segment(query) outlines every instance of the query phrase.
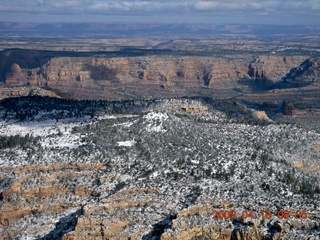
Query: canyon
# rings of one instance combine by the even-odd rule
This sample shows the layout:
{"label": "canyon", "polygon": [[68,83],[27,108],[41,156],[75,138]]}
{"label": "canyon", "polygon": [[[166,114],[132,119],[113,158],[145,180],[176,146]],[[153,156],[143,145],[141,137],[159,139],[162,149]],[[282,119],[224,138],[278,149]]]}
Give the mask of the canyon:
{"label": "canyon", "polygon": [[265,54],[254,56],[247,54],[227,54],[223,56],[215,54],[211,56],[188,56],[182,53],[171,53],[166,52],[156,53],[145,51],[123,54],[128,55],[132,54],[137,56],[112,56],[112,53],[84,53],[84,55],[93,55],[93,57],[85,56],[81,53],[73,54],[76,56],[56,56],[68,54],[63,52],[53,52],[29,51],[30,54],[19,50],[7,50],[2,53],[3,62],[1,67],[3,80],[2,95],[6,96],[5,92],[9,88],[20,87],[39,88],[51,91],[62,97],[76,99],[93,99],[116,100],[162,98],[200,95],[201,93],[214,95],[216,91],[227,91],[232,92],[235,88],[244,89],[261,85],[266,89],[281,84],[285,87],[294,84],[298,86],[318,86],[320,78],[319,72],[319,58],[310,56],[297,54],[293,55]]}
{"label": "canyon", "polygon": [[[189,38],[173,38],[169,40],[160,36],[152,38],[94,39],[27,38],[17,37],[0,40],[0,194],[0,239],[63,239],[140,239],[147,240],[242,239],[318,239],[320,226],[319,216],[320,196],[319,180],[320,132],[320,65],[318,37],[288,37],[270,36],[270,41],[254,38],[248,33],[244,39],[237,39],[238,35],[234,33],[229,39],[198,39],[195,34]],[[237,216],[232,219],[225,217],[214,219],[214,211],[235,211]],[[290,211],[290,217],[282,218],[277,214],[282,210]],[[255,212],[255,216],[243,217],[244,210]],[[295,215],[298,211],[308,213],[304,219]],[[261,209],[273,215],[267,218],[261,215]],[[230,32],[244,30],[240,28],[231,28]],[[195,32],[209,31],[195,28]],[[217,26],[213,30],[225,31]]]}

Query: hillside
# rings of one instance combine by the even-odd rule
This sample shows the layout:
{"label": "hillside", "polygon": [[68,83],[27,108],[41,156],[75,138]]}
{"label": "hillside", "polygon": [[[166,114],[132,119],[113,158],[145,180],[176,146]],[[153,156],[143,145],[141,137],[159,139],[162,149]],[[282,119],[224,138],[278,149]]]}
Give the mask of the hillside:
{"label": "hillside", "polygon": [[[0,131],[1,136],[0,223],[0,239],[199,239],[317,239],[319,232],[320,191],[319,186],[319,155],[320,137],[318,132],[303,129],[291,124],[273,122],[259,112],[232,101],[213,101],[209,99],[171,99],[158,101],[92,102],[86,101],[82,102],[45,98],[21,98],[2,101],[0,112],[2,117]],[[231,219],[226,215],[213,219],[217,212],[226,210],[235,211],[236,217]],[[248,216],[241,216],[247,210]]]}

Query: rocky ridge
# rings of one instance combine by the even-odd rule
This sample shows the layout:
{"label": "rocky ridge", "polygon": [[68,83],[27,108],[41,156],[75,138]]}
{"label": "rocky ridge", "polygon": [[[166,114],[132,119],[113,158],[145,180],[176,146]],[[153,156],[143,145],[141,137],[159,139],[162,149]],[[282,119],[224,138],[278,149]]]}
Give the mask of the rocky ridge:
{"label": "rocky ridge", "polygon": [[[240,86],[238,81],[248,80],[251,85],[260,81],[271,84],[281,82],[284,77],[288,79],[294,74],[294,70],[306,61],[313,62],[312,66],[317,66],[317,60],[310,60],[308,56],[297,55],[293,56],[263,55],[256,57],[248,55],[235,55],[215,56],[209,57],[168,55],[158,56],[108,57],[99,56],[95,57],[53,57],[47,63],[34,68],[25,68],[16,63],[12,64],[5,77],[5,87],[22,86],[38,87],[50,90],[64,97],[82,99],[106,99],[110,100],[147,98],[151,97],[155,98],[192,95],[202,92],[214,93],[214,89],[232,89]],[[319,82],[318,69],[314,67],[312,71],[314,72],[313,82]]]}

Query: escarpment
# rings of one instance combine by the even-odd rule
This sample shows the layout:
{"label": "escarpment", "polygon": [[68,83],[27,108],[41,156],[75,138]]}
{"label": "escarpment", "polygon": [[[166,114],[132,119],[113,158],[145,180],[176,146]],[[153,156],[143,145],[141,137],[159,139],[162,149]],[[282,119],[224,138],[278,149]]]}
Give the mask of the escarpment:
{"label": "escarpment", "polygon": [[[12,64],[5,75],[5,87],[23,86],[36,87],[47,89],[67,98],[88,99],[105,99],[110,100],[139,98],[143,97],[178,96],[186,96],[191,95],[204,89],[232,89],[239,85],[239,81],[245,79],[254,83],[260,80],[267,80],[272,83],[280,82],[284,77],[288,78],[306,61],[312,62],[311,66],[318,66],[318,61],[308,60],[308,56],[287,56],[265,55],[254,57],[247,55],[238,55],[221,57],[215,56],[210,57],[169,55],[157,56],[149,56],[117,57],[96,56],[92,57],[53,57],[45,63],[33,68],[25,68],[16,63]],[[301,67],[314,75],[313,81],[317,81],[319,77],[319,68],[312,69]]]}

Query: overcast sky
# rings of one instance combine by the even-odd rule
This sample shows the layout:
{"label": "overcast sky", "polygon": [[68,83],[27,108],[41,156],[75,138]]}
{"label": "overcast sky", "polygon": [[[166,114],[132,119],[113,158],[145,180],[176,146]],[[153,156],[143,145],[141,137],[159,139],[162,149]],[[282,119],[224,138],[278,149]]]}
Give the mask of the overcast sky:
{"label": "overcast sky", "polygon": [[216,23],[281,24],[316,24],[320,25],[320,0],[230,0],[214,1],[206,0],[204,1],[198,0],[93,0],[0,0],[0,21],[31,22],[142,22],[146,23],[159,22]]}

